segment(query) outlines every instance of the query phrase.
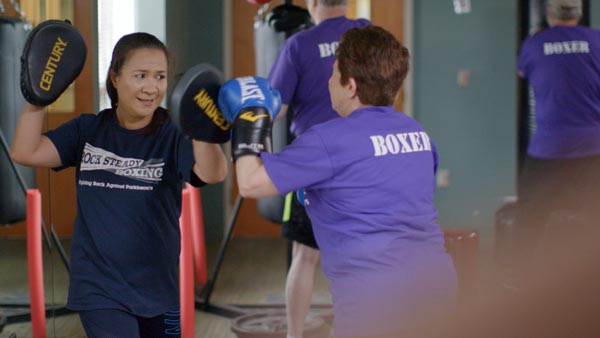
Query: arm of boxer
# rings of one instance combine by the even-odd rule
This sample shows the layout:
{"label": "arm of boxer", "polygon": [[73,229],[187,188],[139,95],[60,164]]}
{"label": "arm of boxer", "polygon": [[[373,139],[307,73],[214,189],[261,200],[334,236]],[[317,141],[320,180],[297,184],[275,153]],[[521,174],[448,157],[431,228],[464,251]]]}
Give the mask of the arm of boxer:
{"label": "arm of boxer", "polygon": [[10,156],[15,162],[25,166],[54,168],[61,165],[61,160],[58,152],[55,146],[46,136],[42,135],[43,120],[45,108],[26,103],[20,114],[16,127],[11,147]]}
{"label": "arm of boxer", "polygon": [[228,163],[224,154],[219,144],[211,143],[202,141],[192,140],[195,163],[193,168],[194,172],[203,182],[211,184],[223,181],[227,175],[228,169]]}
{"label": "arm of boxer", "polygon": [[239,192],[242,197],[251,198],[260,198],[270,196],[279,195],[279,192],[270,178],[267,173],[260,157],[250,156],[245,156],[239,158],[236,162],[236,173]]}
{"label": "arm of boxer", "polygon": [[524,78],[524,74],[520,69],[519,71],[518,69],[517,74],[520,78]]}

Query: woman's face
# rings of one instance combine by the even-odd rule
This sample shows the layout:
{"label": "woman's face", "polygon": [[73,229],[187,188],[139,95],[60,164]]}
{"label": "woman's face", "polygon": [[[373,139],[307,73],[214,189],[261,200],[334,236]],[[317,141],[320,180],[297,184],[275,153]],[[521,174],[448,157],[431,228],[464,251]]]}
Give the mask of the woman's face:
{"label": "woman's face", "polygon": [[151,48],[142,48],[131,51],[121,69],[120,74],[111,73],[111,80],[118,93],[119,102],[117,108],[117,115],[120,125],[127,129],[139,129],[148,125],[152,119],[154,111],[158,108],[162,101],[167,88],[167,57],[161,49]]}

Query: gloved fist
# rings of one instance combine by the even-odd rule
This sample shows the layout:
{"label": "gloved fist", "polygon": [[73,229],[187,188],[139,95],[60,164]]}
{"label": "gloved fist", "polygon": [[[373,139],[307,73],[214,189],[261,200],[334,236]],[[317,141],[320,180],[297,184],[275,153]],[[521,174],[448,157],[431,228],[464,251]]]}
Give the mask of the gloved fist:
{"label": "gloved fist", "polygon": [[220,109],[225,117],[230,123],[234,122],[238,114],[244,109],[252,107],[258,107],[266,109],[273,121],[281,108],[281,97],[279,92],[271,86],[267,79],[259,77],[240,77],[225,82],[219,92],[218,103]]}
{"label": "gloved fist", "polygon": [[232,154],[234,162],[239,156],[248,155],[258,156],[262,151],[271,151],[271,130],[272,122],[281,108],[281,98],[279,92],[270,85],[267,79],[256,77],[242,77],[227,81],[220,89],[218,103],[220,109],[227,120],[233,125],[232,132]]}

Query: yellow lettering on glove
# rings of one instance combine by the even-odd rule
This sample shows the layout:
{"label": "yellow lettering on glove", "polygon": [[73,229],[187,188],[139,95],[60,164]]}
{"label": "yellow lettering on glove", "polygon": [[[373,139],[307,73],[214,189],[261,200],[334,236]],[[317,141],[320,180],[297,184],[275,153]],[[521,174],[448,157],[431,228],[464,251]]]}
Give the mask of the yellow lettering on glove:
{"label": "yellow lettering on glove", "polygon": [[45,91],[50,91],[53,82],[54,74],[58,68],[58,64],[62,57],[63,52],[66,47],[68,43],[64,41],[58,36],[51,53],[46,63],[46,66],[39,84],[40,88]]}
{"label": "yellow lettering on glove", "polygon": [[239,115],[239,118],[247,121],[254,122],[261,118],[265,118],[270,116],[267,114],[256,114],[255,112],[251,111],[247,111]]}
{"label": "yellow lettering on glove", "polygon": [[224,117],[217,107],[213,100],[204,89],[203,89],[194,96],[194,100],[200,108],[213,122],[216,125],[222,130],[226,131],[226,130],[230,129],[230,125],[228,121]]}

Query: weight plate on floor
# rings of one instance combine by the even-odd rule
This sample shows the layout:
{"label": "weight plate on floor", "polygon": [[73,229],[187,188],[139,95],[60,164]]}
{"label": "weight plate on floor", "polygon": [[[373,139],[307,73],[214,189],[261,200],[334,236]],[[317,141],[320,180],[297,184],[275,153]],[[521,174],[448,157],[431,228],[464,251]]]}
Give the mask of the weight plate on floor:
{"label": "weight plate on floor", "polygon": [[[286,318],[286,313],[279,311],[270,311],[266,312],[259,312],[238,317],[233,320],[231,330],[236,334],[238,338],[285,338],[287,333]],[[328,333],[328,329],[323,319],[317,316],[310,314],[305,321],[304,337],[327,337]]]}

